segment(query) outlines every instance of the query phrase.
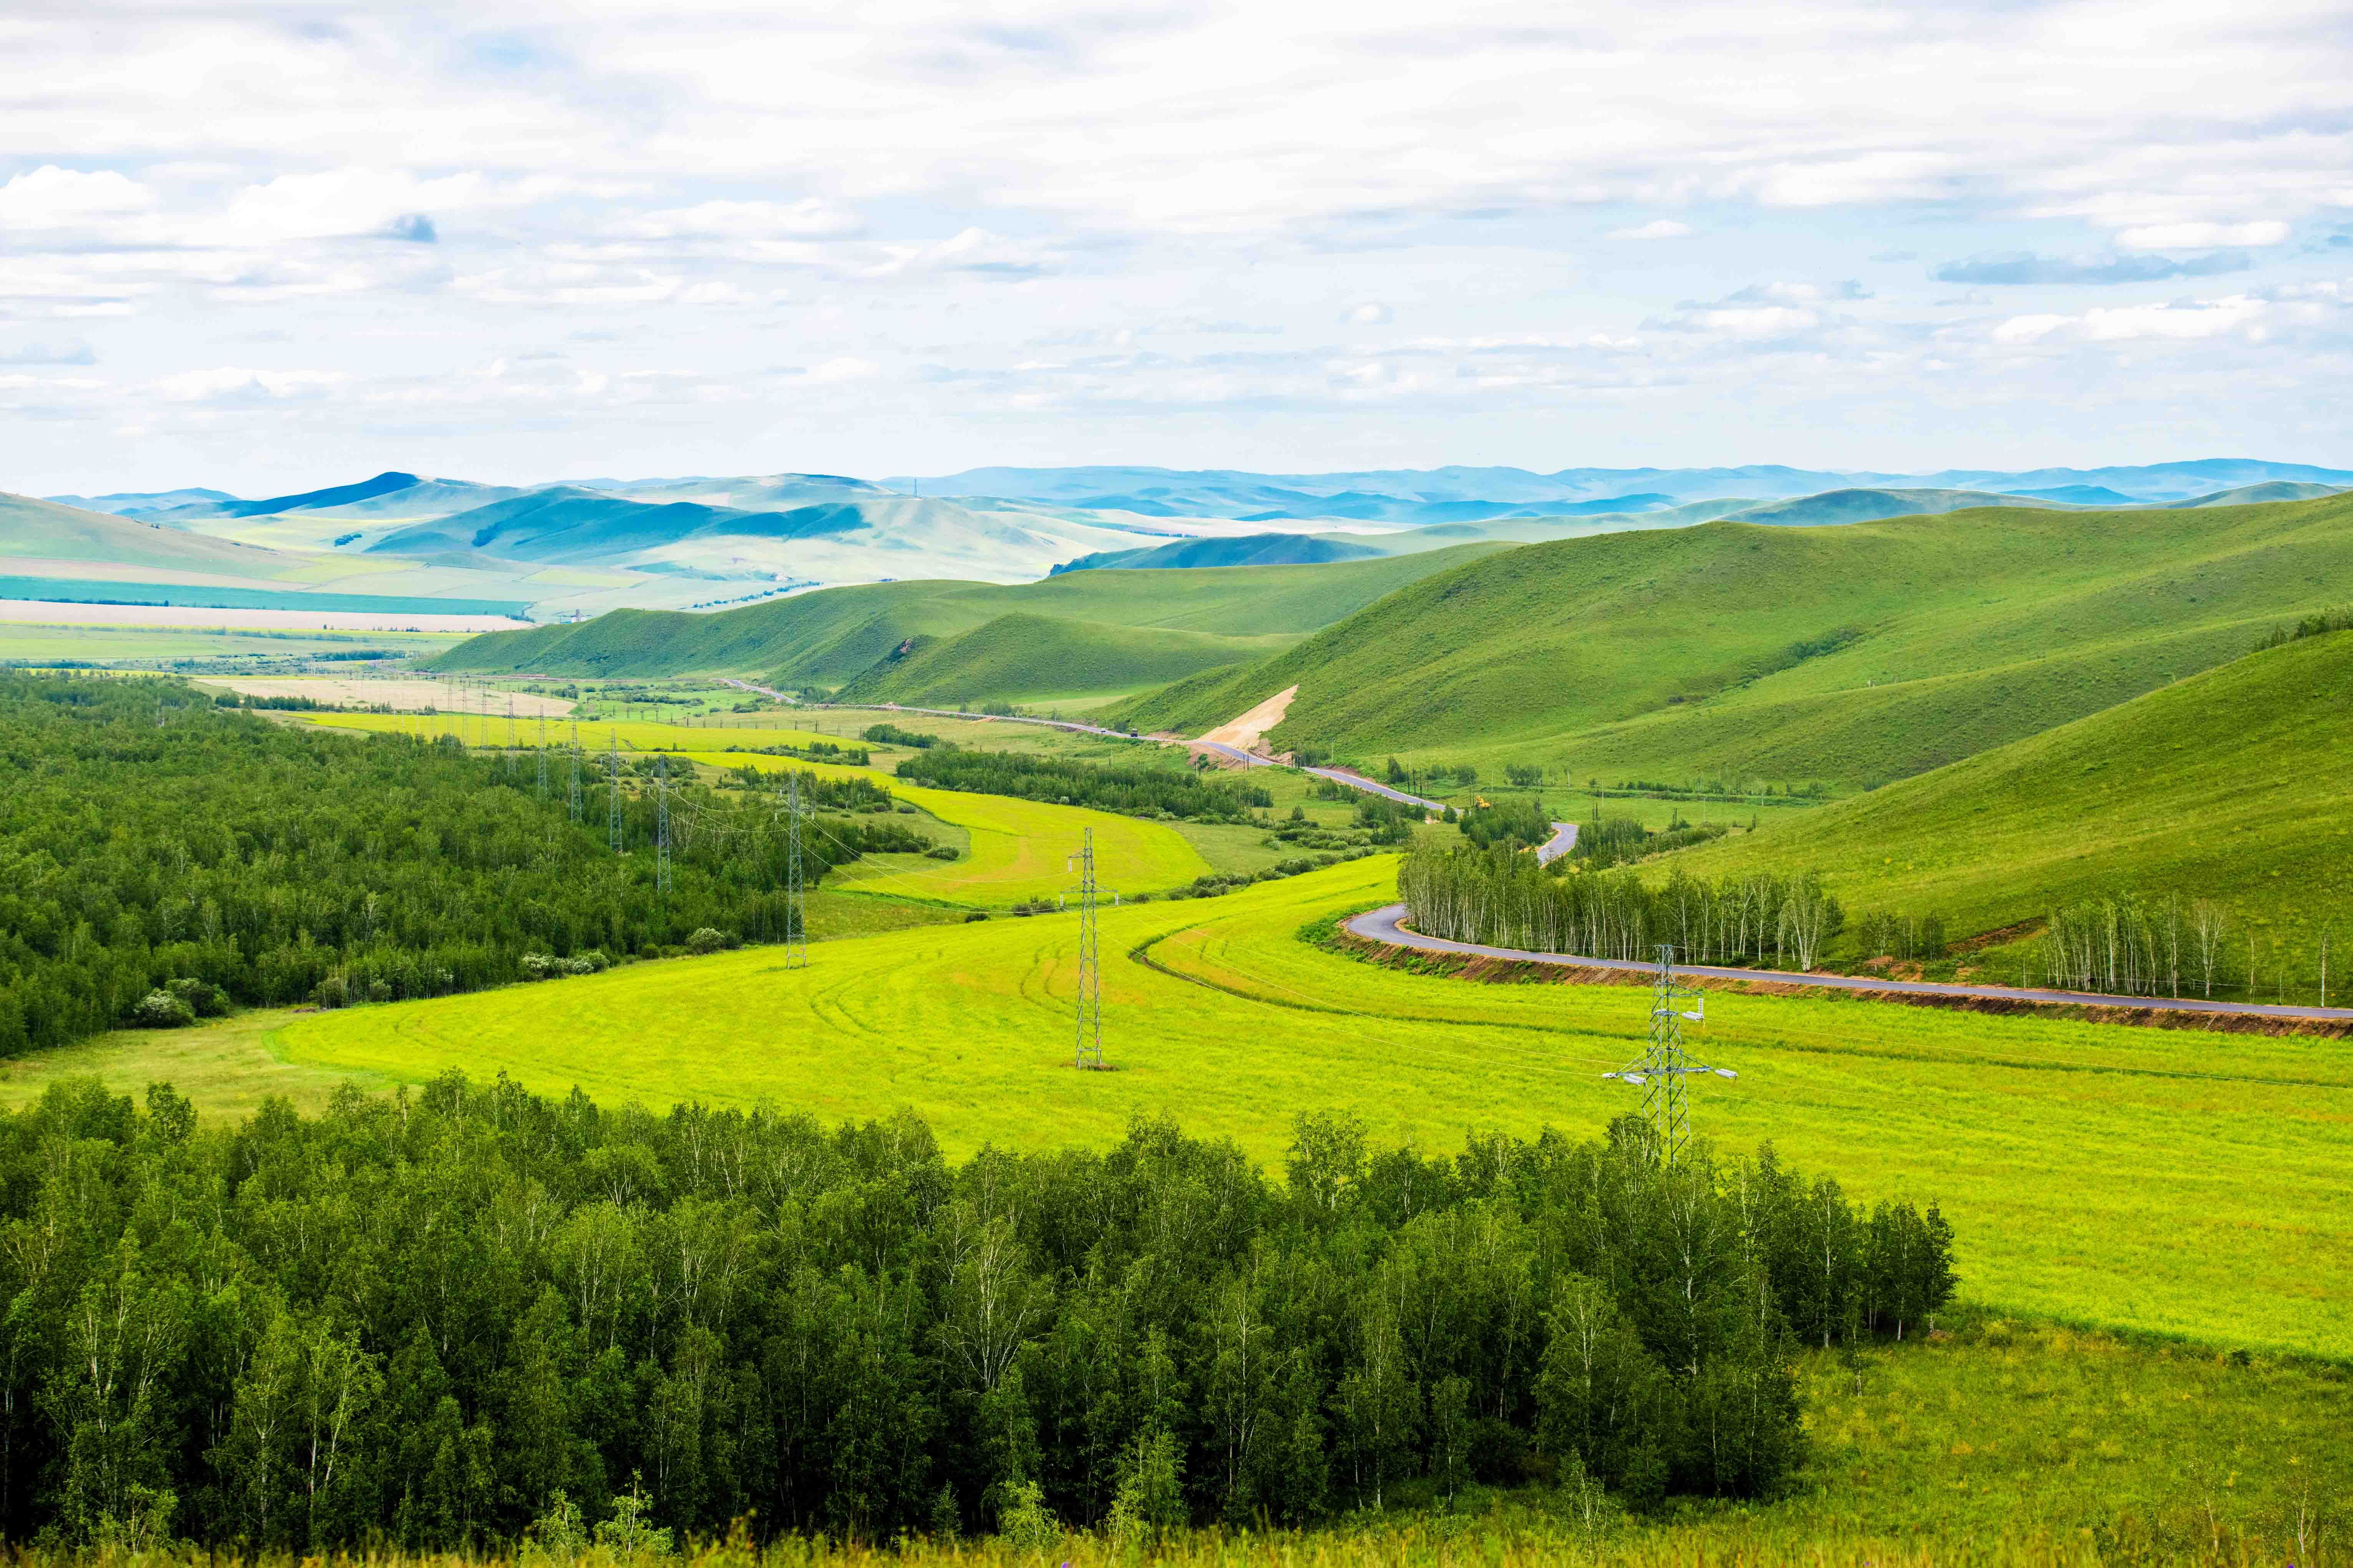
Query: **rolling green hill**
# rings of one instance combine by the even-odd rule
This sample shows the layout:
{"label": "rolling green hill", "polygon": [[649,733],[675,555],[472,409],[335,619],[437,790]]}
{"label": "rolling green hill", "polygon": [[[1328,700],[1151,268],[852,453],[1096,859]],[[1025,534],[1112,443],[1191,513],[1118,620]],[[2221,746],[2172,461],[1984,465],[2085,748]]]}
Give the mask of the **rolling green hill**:
{"label": "rolling green hill", "polygon": [[1078,694],[1139,690],[1210,668],[1253,661],[1296,642],[1296,633],[1242,638],[1166,627],[1132,627],[1014,613],[944,638],[913,637],[839,689],[839,700],[944,705],[988,700],[1022,700]]}
{"label": "rolling green hill", "polygon": [[1296,683],[1300,689],[1272,742],[1356,756],[1526,760],[1602,778],[1800,780],[1859,785],[1907,776],[2082,717],[2240,655],[2276,621],[2337,603],[2353,581],[2353,495],[2306,501],[2178,510],[2079,511],[2000,508],[1801,530],[1729,522],[1535,544],[1421,580],[1262,664],[1201,674],[1115,709],[1112,717],[1141,727],[1198,731]]}
{"label": "rolling green hill", "polygon": [[19,495],[0,493],[0,556],[133,566],[159,572],[269,579],[300,569],[304,560],[279,551],[186,531],[169,526],[90,511]]}
{"label": "rolling green hill", "polygon": [[[1394,559],[1280,567],[1074,573],[1019,585],[920,581],[841,586],[712,615],[619,610],[577,624],[487,635],[459,646],[431,667],[451,671],[607,677],[655,677],[722,673],[835,686],[858,678],[911,637],[954,637],[1008,614],[1114,627],[1148,627],[1241,637],[1308,633],[1354,613],[1398,587],[1504,547],[1472,545]],[[975,698],[1008,695],[991,691],[959,693]]]}
{"label": "rolling green hill", "polygon": [[2353,633],[2335,632],[2250,655],[2088,717],[1871,793],[1648,864],[1711,877],[1724,871],[1816,869],[1850,910],[1944,911],[1953,938],[2001,930],[2046,915],[2055,906],[2122,891],[2210,899],[2230,910],[2241,931],[2255,931],[2265,973],[2285,958],[2292,977],[2314,973],[2315,926],[2353,908],[2353,836],[2341,805],[2353,792]]}

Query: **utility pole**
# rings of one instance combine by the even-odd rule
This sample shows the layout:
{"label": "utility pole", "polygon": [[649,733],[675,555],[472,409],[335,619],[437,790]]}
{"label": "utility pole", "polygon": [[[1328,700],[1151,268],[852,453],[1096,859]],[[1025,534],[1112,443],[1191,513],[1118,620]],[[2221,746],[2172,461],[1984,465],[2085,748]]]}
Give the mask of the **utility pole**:
{"label": "utility pole", "polygon": [[804,968],[807,965],[803,858],[802,815],[797,773],[788,773],[784,799],[786,836],[786,895],[785,969]]}
{"label": "utility pole", "polygon": [[543,708],[539,715],[538,774],[537,796],[543,804],[546,801],[548,791],[548,771],[546,715]]}
{"label": "utility pole", "polygon": [[[1694,1060],[1682,1046],[1681,1023],[1704,1020],[1703,993],[1678,986],[1673,967],[1674,947],[1659,943],[1646,1052],[1634,1065],[1604,1076],[1642,1089],[1641,1115],[1652,1130],[1655,1157],[1664,1165],[1679,1161],[1690,1141],[1686,1079],[1694,1074],[1712,1074],[1728,1079],[1737,1078],[1733,1069],[1709,1067]],[[1685,1012],[1680,1005],[1687,1000],[1703,1005]]]}
{"label": "utility pole", "polygon": [[1091,826],[1084,830],[1082,849],[1071,858],[1082,878],[1078,890],[1080,923],[1075,1066],[1081,1069],[1103,1070],[1101,985],[1096,911],[1097,886]]}
{"label": "utility pole", "polygon": [[657,816],[657,836],[656,879],[658,893],[666,893],[670,888],[670,818],[668,794],[667,753],[658,754],[656,773]]}
{"label": "utility pole", "polygon": [[510,692],[507,701],[507,733],[505,770],[511,780],[515,771],[516,731],[513,695]]}

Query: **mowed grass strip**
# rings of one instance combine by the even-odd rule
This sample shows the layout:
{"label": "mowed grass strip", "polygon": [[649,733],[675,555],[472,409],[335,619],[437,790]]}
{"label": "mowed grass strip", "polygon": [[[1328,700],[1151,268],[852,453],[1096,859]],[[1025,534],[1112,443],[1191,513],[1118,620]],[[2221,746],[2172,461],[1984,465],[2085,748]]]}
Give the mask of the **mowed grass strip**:
{"label": "mowed grass strip", "polygon": [[[1111,1143],[1134,1116],[1165,1113],[1276,1162],[1297,1112],[1328,1109],[1361,1116],[1375,1142],[1450,1150],[1471,1130],[1596,1131],[1636,1105],[1635,1092],[1599,1079],[1641,1048],[1648,994],[1636,987],[1489,986],[1372,966],[1296,941],[1302,923],[1388,897],[1394,861],[1347,865],[1219,899],[1106,911],[1102,940],[1109,1074],[1073,1070],[1076,920],[1056,916],[909,931],[823,945],[802,972],[761,949],[488,994],[307,1016],[278,1031],[278,1049],[290,1062],[420,1082],[454,1067],[560,1095],[575,1083],[602,1101],[763,1103],[860,1120],[912,1107],[960,1154],[983,1144]],[[1854,1194],[1940,1200],[1959,1228],[1967,1294],[2008,1310],[2272,1350],[2353,1357],[2353,1193],[2342,1178],[2353,1120],[2353,1077],[2337,1043],[2136,1030],[2044,1018],[2000,1018],[1883,1005],[1712,994],[1694,1042],[1705,1058],[1741,1072],[1695,1091],[1695,1125],[1723,1148],[1744,1152],[1767,1139],[1808,1170],[1834,1172]]]}
{"label": "mowed grass strip", "polygon": [[[600,753],[616,744],[626,752],[701,751],[724,753],[730,746],[747,750],[781,745],[806,748],[819,742],[829,745],[861,744],[858,741],[806,731],[768,727],[681,725],[637,721],[581,721],[578,727],[584,751]],[[322,713],[308,717],[321,726],[434,738],[455,734],[468,744],[503,749],[509,744],[508,719],[504,711],[430,714]],[[535,749],[541,737],[538,721],[519,715],[513,721],[513,745]],[[545,732],[550,746],[570,744],[573,720],[550,718]]]}
{"label": "mowed grass strip", "polygon": [[[830,888],[860,888],[976,908],[997,908],[1052,898],[1078,885],[1068,858],[1081,848],[1084,830],[1092,828],[1100,877],[1106,890],[1158,891],[1189,883],[1212,869],[1192,845],[1166,826],[1108,813],[1007,797],[922,787],[883,778],[892,795],[969,833],[969,852],[953,863],[904,855],[872,856],[837,868],[826,879]],[[685,759],[702,765],[771,773],[796,770],[838,778],[877,778],[874,772],[749,753],[689,752]]]}

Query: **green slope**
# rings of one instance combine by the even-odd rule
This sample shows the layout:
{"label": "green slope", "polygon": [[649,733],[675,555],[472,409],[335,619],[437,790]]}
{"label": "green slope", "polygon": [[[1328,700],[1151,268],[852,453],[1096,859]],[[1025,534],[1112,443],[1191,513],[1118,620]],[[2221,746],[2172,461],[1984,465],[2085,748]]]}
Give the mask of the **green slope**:
{"label": "green slope", "polygon": [[947,638],[913,638],[839,690],[839,700],[939,705],[1138,690],[1208,669],[1256,660],[1297,640],[1294,634],[1240,638],[1165,627],[1129,627],[1011,613]]}
{"label": "green slope", "polygon": [[1425,579],[1261,664],[1198,676],[1114,710],[1123,721],[1198,732],[1295,683],[1301,689],[1273,742],[1356,755],[1535,761],[1604,778],[1820,779],[1859,785],[1918,773],[2092,713],[2239,655],[2276,621],[2337,602],[2353,581],[2353,495],[2308,501],[2187,510],[2072,511],[2017,508],[1799,529],[1727,522],[1536,544]]}
{"label": "green slope", "polygon": [[0,493],[0,558],[41,559],[129,565],[160,572],[271,578],[303,567],[306,558],[143,521],[93,512],[20,495]]}
{"label": "green slope", "polygon": [[2310,949],[2312,925],[2353,912],[2353,834],[2342,808],[2353,784],[2353,636],[2337,632],[2250,655],[2104,711],[1862,796],[1793,816],[1751,834],[1651,862],[1704,875],[1758,868],[1819,871],[1850,910],[1944,910],[1956,939],[2044,916],[2053,906],[2122,889],[2213,900],[2290,955]]}
{"label": "green slope", "polygon": [[454,671],[609,677],[653,677],[713,673],[769,676],[784,681],[838,685],[858,677],[912,637],[952,637],[1009,614],[1108,626],[1151,627],[1246,637],[1311,632],[1359,610],[1398,587],[1504,547],[1474,544],[1395,559],[1278,567],[1075,573],[1016,586],[936,580],[864,584],[824,590],[722,613],[613,611],[588,622],[483,636],[460,646],[431,667]]}

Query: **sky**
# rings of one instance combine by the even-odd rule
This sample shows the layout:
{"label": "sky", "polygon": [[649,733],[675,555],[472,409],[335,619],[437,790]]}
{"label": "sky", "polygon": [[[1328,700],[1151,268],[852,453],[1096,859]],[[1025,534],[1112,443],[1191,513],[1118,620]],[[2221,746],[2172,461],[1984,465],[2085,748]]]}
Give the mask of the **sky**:
{"label": "sky", "polygon": [[1536,468],[1773,463],[1897,472],[2248,457],[2353,466],[2353,26],[2343,0],[2038,4],[1315,3],[736,4],[686,0],[399,5],[17,0],[0,19],[0,490],[92,493],[195,485],[266,495],[400,468],[498,482],[700,473],[941,474],[973,466],[1118,463],[1293,472],[1462,463]]}

